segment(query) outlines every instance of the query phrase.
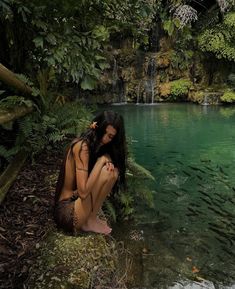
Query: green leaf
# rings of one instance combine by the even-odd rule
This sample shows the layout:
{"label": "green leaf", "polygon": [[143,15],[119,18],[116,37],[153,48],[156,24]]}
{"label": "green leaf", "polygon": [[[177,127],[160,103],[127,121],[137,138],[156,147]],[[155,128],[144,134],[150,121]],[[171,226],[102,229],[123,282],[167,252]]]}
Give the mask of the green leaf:
{"label": "green leaf", "polygon": [[55,45],[56,45],[57,41],[56,42],[56,37],[51,33],[49,33],[46,37],[46,39],[50,44]]}
{"label": "green leaf", "polygon": [[86,75],[82,81],[81,84],[81,88],[84,90],[92,90],[94,89],[97,82],[95,79],[88,75]]}
{"label": "green leaf", "polygon": [[39,37],[34,38],[33,41],[36,47],[38,48],[39,47],[43,48],[43,38],[39,36]]}
{"label": "green leaf", "polygon": [[97,64],[99,65],[97,66],[99,66],[101,70],[105,69],[110,68],[110,65],[106,62],[101,62]]}

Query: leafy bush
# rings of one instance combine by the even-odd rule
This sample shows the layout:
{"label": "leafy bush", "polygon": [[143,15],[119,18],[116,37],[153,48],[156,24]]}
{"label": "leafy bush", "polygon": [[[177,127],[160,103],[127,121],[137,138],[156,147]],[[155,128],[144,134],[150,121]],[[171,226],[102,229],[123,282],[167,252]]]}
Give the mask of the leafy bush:
{"label": "leafy bush", "polygon": [[28,100],[21,96],[15,95],[13,96],[9,96],[0,100],[0,107],[4,109],[9,109],[13,108],[17,106],[24,106],[31,107],[33,106],[33,102],[30,100]]}
{"label": "leafy bush", "polygon": [[173,51],[171,55],[171,65],[172,67],[177,69],[184,70],[188,68],[189,66],[189,62],[190,64],[192,59],[193,53],[193,51],[191,50],[180,50],[178,51]]}
{"label": "leafy bush", "polygon": [[[0,147],[0,156],[8,160],[18,152],[22,150],[29,152],[32,159],[45,149],[49,149],[60,142],[66,139],[70,135],[76,135],[87,127],[91,116],[91,111],[81,105],[77,102],[73,102],[71,103],[65,103],[63,106],[57,103],[55,103],[48,109],[44,112],[37,110],[23,118],[17,120],[18,128],[15,144],[12,148],[6,149],[2,144]],[[19,102],[14,97],[14,104]],[[8,102],[2,100],[3,106]],[[19,101],[23,102],[19,96]],[[13,99],[10,96],[10,101]],[[10,105],[11,101],[7,104]]]}
{"label": "leafy bush", "polygon": [[212,52],[219,59],[223,58],[231,61],[235,61],[235,45],[234,41],[235,35],[235,12],[231,12],[225,15],[223,23],[215,25],[215,27],[210,28],[201,33],[198,39],[199,47],[202,51],[207,52]]}
{"label": "leafy bush", "polygon": [[230,73],[232,74],[229,74],[228,79],[228,83],[234,87],[235,89],[235,74],[234,73]]}
{"label": "leafy bush", "polygon": [[173,81],[170,83],[171,89],[171,98],[175,99],[173,100],[186,96],[191,85],[191,82],[189,80],[185,79],[180,79],[178,80]]}
{"label": "leafy bush", "polygon": [[233,91],[226,91],[221,98],[221,100],[222,102],[231,103],[235,102],[235,92]]}

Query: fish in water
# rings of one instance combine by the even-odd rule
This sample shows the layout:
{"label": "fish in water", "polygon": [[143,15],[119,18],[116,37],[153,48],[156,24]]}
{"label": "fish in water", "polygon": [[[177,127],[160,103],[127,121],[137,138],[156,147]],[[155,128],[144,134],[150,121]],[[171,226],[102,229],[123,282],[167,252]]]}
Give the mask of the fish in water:
{"label": "fish in water", "polygon": [[213,172],[215,171],[215,170],[207,166],[204,166],[205,168]]}
{"label": "fish in water", "polygon": [[208,210],[209,209],[215,213],[223,217],[227,217],[227,214],[225,214],[221,211],[216,210],[214,207],[208,206]]}
{"label": "fish in water", "polygon": [[199,204],[193,203],[188,204],[192,207],[201,207],[201,205]]}
{"label": "fish in water", "polygon": [[227,199],[220,194],[219,193],[215,193],[213,194],[217,196],[224,201],[223,203],[227,201]]}
{"label": "fish in water", "polygon": [[227,246],[227,242],[224,240],[217,237],[214,238],[219,241],[220,245],[221,243]]}
{"label": "fish in water", "polygon": [[215,228],[216,227],[209,226],[209,229],[212,231],[216,233],[221,237],[223,237],[227,240],[231,242],[229,234],[225,232]]}
{"label": "fish in water", "polygon": [[208,194],[205,192],[201,190],[198,190],[198,192],[212,200],[212,197]]}
{"label": "fish in water", "polygon": [[200,197],[201,200],[209,205],[212,205],[212,203],[208,200],[202,197]]}
{"label": "fish in water", "polygon": [[226,176],[228,177],[228,173],[227,175],[222,168],[223,167],[219,167],[220,172]]}
{"label": "fish in water", "polygon": [[189,165],[188,167],[192,169],[192,170],[199,171],[203,173],[207,173],[205,171],[199,168]]}
{"label": "fish in water", "polygon": [[204,179],[199,175],[197,175],[195,176],[201,180]]}
{"label": "fish in water", "polygon": [[190,176],[192,175],[187,172],[183,170],[182,171],[183,173],[188,176]]}
{"label": "fish in water", "polygon": [[193,209],[189,207],[187,209],[192,213],[197,216],[200,214],[196,213],[198,212]]}
{"label": "fish in water", "polygon": [[211,162],[211,160],[209,159],[200,159],[200,161],[206,163]]}

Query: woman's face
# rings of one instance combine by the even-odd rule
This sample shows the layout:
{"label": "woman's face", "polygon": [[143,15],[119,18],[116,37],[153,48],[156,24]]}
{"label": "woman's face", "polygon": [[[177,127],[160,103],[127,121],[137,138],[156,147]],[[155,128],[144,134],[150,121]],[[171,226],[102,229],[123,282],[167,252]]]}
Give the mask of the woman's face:
{"label": "woman's face", "polygon": [[101,140],[101,144],[103,145],[107,144],[112,141],[112,140],[116,134],[117,132],[115,128],[111,125],[109,125],[106,127],[106,131]]}

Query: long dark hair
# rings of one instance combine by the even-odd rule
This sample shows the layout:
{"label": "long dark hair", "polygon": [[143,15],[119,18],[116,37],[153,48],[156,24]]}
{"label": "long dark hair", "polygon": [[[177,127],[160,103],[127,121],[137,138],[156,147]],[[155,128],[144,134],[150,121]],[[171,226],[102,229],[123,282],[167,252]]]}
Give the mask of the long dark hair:
{"label": "long dark hair", "polygon": [[[65,174],[65,164],[68,151],[72,152],[73,146],[78,142],[82,140],[82,143],[87,143],[89,150],[89,162],[88,173],[90,173],[96,162],[99,157],[104,154],[109,154],[115,166],[119,171],[119,176],[118,185],[125,187],[126,185],[126,180],[125,176],[126,168],[126,156],[127,152],[126,143],[125,131],[123,117],[117,113],[113,111],[103,111],[96,116],[92,121],[97,126],[90,127],[71,143],[66,153],[66,155],[62,165],[57,184],[56,191],[55,201],[57,202],[60,196],[61,191],[63,187]],[[100,146],[102,138],[106,132],[107,125],[113,126],[117,132],[113,139],[107,144]],[[80,149],[79,156],[80,157],[81,150]]]}

